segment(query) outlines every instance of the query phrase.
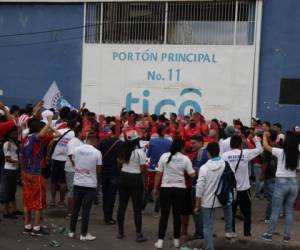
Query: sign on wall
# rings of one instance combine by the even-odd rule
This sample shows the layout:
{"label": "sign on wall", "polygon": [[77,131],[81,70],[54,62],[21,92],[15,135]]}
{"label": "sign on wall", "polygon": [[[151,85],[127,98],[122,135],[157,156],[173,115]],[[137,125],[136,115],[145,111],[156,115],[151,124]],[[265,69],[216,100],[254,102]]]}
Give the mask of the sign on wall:
{"label": "sign on wall", "polygon": [[100,113],[117,115],[123,107],[137,112],[162,113],[176,112],[181,115],[188,113],[190,109],[201,112],[205,116],[209,118],[217,118],[229,121],[234,118],[239,118],[244,121],[248,122],[251,116],[254,62],[254,48],[250,46],[162,46],[96,45],[84,44],[82,95],[82,101],[85,101],[90,108]]}

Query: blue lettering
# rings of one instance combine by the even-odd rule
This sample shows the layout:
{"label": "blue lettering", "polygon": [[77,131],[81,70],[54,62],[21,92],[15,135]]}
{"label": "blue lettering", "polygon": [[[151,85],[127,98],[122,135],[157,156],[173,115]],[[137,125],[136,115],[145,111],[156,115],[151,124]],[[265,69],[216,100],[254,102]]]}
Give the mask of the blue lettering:
{"label": "blue lettering", "polygon": [[[147,99],[143,99],[143,113],[148,113],[149,111],[149,101]],[[145,97],[149,97],[150,95],[150,91],[148,90],[144,90],[143,92],[143,96]]]}
{"label": "blue lettering", "polygon": [[201,109],[199,104],[195,101],[188,100],[188,101],[183,102],[180,106],[178,111],[178,115],[182,116],[185,115],[185,111],[187,107],[191,107],[193,108],[195,112],[197,112],[201,113]]}
{"label": "blue lettering", "polygon": [[156,80],[156,71],[148,71],[147,81],[148,80]]}
{"label": "blue lettering", "polygon": [[118,52],[113,52],[113,60],[115,60],[118,56]]}
{"label": "blue lettering", "polygon": [[132,110],[132,104],[136,104],[139,103],[139,98],[136,98],[132,97],[132,93],[130,92],[129,92],[126,97],[126,109],[128,110]]}
{"label": "blue lettering", "polygon": [[215,58],[215,54],[213,54],[212,57],[212,61],[213,63],[217,63],[216,59]]}
{"label": "blue lettering", "polygon": [[162,53],[161,56],[161,61],[163,62],[167,57],[167,53]]}
{"label": "blue lettering", "polygon": [[176,107],[176,104],[174,100],[170,99],[164,99],[157,103],[156,107],[155,105],[155,109],[154,113],[158,115],[161,114],[161,110],[163,106],[172,106]]}
{"label": "blue lettering", "polygon": [[210,63],[210,58],[208,54],[205,54],[205,56],[203,62],[204,62],[208,61],[206,62]]}

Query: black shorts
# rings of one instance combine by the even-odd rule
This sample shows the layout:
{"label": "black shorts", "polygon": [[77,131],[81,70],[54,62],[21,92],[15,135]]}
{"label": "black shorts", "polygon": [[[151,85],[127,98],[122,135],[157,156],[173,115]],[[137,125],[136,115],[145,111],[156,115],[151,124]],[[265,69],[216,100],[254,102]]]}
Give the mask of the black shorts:
{"label": "black shorts", "polygon": [[189,215],[193,214],[193,210],[192,193],[191,195],[192,189],[190,188],[186,188],[185,191],[184,202],[182,208],[182,213],[180,214],[185,215]]}
{"label": "black shorts", "polygon": [[52,184],[58,185],[59,184],[66,184],[65,171],[65,161],[62,161],[52,160],[51,173],[51,180]]}
{"label": "black shorts", "polygon": [[0,190],[0,203],[5,204],[7,204],[11,202],[15,202],[15,198],[17,187],[17,181],[18,175],[17,170],[14,170],[2,169],[1,181]]}

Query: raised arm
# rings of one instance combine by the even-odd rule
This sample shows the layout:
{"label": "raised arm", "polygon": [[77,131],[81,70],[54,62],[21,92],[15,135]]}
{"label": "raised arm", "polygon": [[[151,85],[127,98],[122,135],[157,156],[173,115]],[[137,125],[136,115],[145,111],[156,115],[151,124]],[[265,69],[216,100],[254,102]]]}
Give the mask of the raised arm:
{"label": "raised arm", "polygon": [[40,117],[41,109],[43,108],[44,102],[42,99],[41,101],[40,101],[34,106],[33,111],[33,118],[39,119]]}
{"label": "raised arm", "polygon": [[246,156],[244,156],[248,159],[246,160],[250,160],[256,157],[262,153],[263,152],[263,148],[260,141],[258,141],[258,139],[254,137],[253,139],[253,143],[254,142],[256,147],[253,149],[251,149],[245,150],[245,154],[247,152]]}
{"label": "raised arm", "polygon": [[5,116],[8,121],[10,121],[14,120],[14,116],[12,116],[9,112],[9,111],[5,106],[5,105],[1,100],[0,102],[0,109],[3,111]]}
{"label": "raised arm", "polygon": [[45,125],[39,133],[38,132],[37,138],[39,139],[43,137],[48,133],[49,129],[51,129],[52,121],[53,116],[52,118],[52,116],[48,116],[47,118],[47,122],[46,127]]}

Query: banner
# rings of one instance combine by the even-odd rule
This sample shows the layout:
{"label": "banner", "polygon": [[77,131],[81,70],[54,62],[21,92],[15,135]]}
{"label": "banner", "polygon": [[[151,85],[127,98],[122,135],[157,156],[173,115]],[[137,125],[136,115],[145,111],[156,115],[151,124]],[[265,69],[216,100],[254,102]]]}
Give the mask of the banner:
{"label": "banner", "polygon": [[53,81],[50,87],[43,98],[44,104],[44,108],[48,109],[53,108],[56,110],[58,110],[65,106],[70,107],[68,108],[74,109],[70,103],[65,99],[63,97],[55,81]]}
{"label": "banner", "polygon": [[216,118],[229,122],[235,119],[239,118],[246,123],[250,121],[252,109],[252,102],[255,46],[208,46],[168,45],[160,46],[150,45],[96,45],[84,44],[82,88],[82,101],[87,103],[88,107],[95,112],[107,115],[117,115],[124,106],[128,111],[133,110],[138,113],[147,113],[159,115],[165,113],[168,118],[172,111],[180,116],[188,114],[192,111],[201,113],[208,119]]}

